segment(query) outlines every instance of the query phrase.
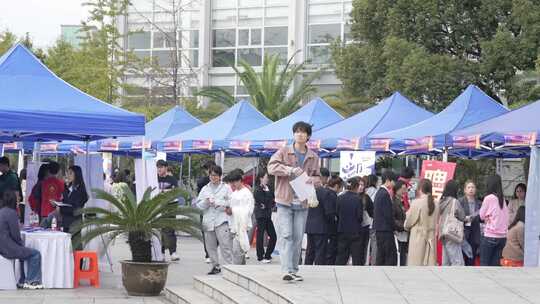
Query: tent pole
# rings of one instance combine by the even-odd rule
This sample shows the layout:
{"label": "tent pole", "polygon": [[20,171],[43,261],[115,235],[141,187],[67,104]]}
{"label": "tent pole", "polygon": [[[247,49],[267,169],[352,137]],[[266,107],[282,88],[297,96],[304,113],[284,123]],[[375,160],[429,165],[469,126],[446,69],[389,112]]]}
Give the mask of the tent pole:
{"label": "tent pole", "polygon": [[182,156],[182,161],[180,163],[180,172],[179,176],[180,182],[182,182],[183,172],[183,167],[184,159]]}
{"label": "tent pole", "polygon": [[188,183],[191,184],[191,165],[192,161],[191,154],[188,154]]}
{"label": "tent pole", "polygon": [[225,155],[225,151],[223,150],[221,150],[220,153],[220,165],[223,170],[224,167]]}
{"label": "tent pole", "polygon": [[448,162],[448,148],[446,147],[444,148],[443,157],[443,162]]}
{"label": "tent pole", "polygon": [[[142,139],[142,146],[141,151],[142,165],[143,177],[143,181],[142,185],[146,185],[148,184],[147,177],[147,172],[145,156],[145,137],[143,134]],[[147,189],[143,189],[143,194],[144,192]],[[140,199],[139,197],[138,199]]]}

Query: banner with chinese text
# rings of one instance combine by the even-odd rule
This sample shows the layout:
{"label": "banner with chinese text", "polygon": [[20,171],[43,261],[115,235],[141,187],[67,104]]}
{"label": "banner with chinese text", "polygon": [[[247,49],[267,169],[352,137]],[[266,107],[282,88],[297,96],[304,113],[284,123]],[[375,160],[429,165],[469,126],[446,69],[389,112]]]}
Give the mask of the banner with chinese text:
{"label": "banner with chinese text", "polygon": [[340,151],[340,178],[346,179],[357,176],[364,176],[372,174],[375,172],[375,166],[376,156],[375,151]]}
{"label": "banner with chinese text", "polygon": [[426,179],[431,180],[433,188],[433,195],[436,199],[440,199],[444,189],[446,182],[454,178],[455,171],[456,165],[455,163],[427,160],[422,161],[421,177]]}

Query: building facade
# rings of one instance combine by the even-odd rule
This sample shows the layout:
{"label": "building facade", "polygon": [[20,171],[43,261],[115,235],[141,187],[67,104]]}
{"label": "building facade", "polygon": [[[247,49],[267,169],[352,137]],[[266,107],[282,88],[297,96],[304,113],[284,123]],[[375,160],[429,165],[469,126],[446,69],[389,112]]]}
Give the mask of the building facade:
{"label": "building facade", "polygon": [[[159,65],[165,68],[170,67],[172,55],[178,54],[177,66],[183,75],[189,75],[185,84],[181,86],[180,95],[190,97],[197,88],[205,86],[218,86],[230,92],[238,98],[246,97],[246,92],[235,75],[230,65],[244,59],[255,67],[261,66],[265,55],[279,54],[284,62],[295,54],[294,63],[308,62],[308,69],[317,69],[330,63],[330,45],[335,39],[348,40],[350,13],[352,9],[352,0],[132,0],[127,15],[119,20],[119,27],[124,35],[123,45],[139,57],[153,57]],[[319,95],[340,90],[340,82],[329,68],[316,83]],[[157,90],[165,90],[160,85],[161,81],[155,81],[145,77],[127,75],[125,82]]]}

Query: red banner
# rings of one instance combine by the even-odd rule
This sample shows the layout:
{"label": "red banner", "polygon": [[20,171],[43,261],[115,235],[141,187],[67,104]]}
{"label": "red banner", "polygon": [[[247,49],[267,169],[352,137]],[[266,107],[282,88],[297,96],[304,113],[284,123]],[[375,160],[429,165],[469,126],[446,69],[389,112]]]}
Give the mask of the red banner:
{"label": "red banner", "polygon": [[307,142],[307,145],[309,149],[316,151],[320,150],[321,144],[321,140],[311,140]]}
{"label": "red banner", "polygon": [[230,149],[245,151],[249,151],[250,145],[250,141],[233,140],[235,141],[230,141],[229,146]]}
{"label": "red banner", "polygon": [[529,132],[531,133],[514,134],[510,134],[504,135],[504,139],[505,145],[510,146],[524,146],[528,147],[536,144],[537,134],[536,132]]}
{"label": "red banner", "polygon": [[182,151],[182,141],[168,141],[163,143],[163,150],[166,152],[178,152]]}
{"label": "red banner", "polygon": [[100,150],[107,151],[118,151],[119,149],[119,141],[104,141],[106,142],[101,142],[100,146]]}
{"label": "red banner", "polygon": [[453,147],[456,148],[468,148],[479,149],[480,147],[480,135],[472,135],[470,136],[454,136],[453,139]]}
{"label": "red banner", "polygon": [[277,150],[287,145],[287,141],[285,140],[280,140],[278,141],[265,141],[263,145],[264,149],[269,150]]}
{"label": "red banner", "polygon": [[54,143],[50,143],[46,144],[44,143],[40,145],[40,151],[43,152],[57,152],[58,144]]}
{"label": "red banner", "polygon": [[357,138],[353,139],[338,139],[337,146],[336,148],[339,149],[353,150],[357,150],[359,146],[359,139]]}
{"label": "red banner", "polygon": [[[138,141],[136,142],[132,142],[132,147],[130,148],[137,150],[142,149],[142,141]],[[151,147],[151,141],[149,140],[145,140],[145,143],[144,148],[146,149],[150,149]]]}
{"label": "red banner", "polygon": [[429,151],[433,149],[433,137],[426,137],[416,140],[405,140],[406,150],[412,152],[416,152]]}
{"label": "red banner", "polygon": [[433,196],[438,199],[440,199],[444,189],[445,184],[454,177],[456,165],[455,163],[436,161],[424,160],[422,164],[421,174],[421,178],[428,179],[432,181],[433,191]]}
{"label": "red banner", "polygon": [[192,149],[197,150],[211,150],[213,145],[213,144],[212,140],[193,140],[192,145]]}
{"label": "red banner", "polygon": [[369,150],[382,151],[390,151],[390,144],[391,140],[389,139],[370,139],[369,142]]}

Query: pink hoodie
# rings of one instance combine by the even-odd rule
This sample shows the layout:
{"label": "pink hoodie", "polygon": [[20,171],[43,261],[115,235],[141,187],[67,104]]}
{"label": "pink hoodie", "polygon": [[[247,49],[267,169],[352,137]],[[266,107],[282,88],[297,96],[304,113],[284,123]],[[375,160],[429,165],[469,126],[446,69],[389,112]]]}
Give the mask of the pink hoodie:
{"label": "pink hoodie", "polygon": [[497,196],[490,194],[484,198],[479,214],[481,219],[485,221],[484,236],[494,238],[506,238],[508,229],[508,209],[505,202],[503,206],[502,210],[499,205],[499,201]]}

